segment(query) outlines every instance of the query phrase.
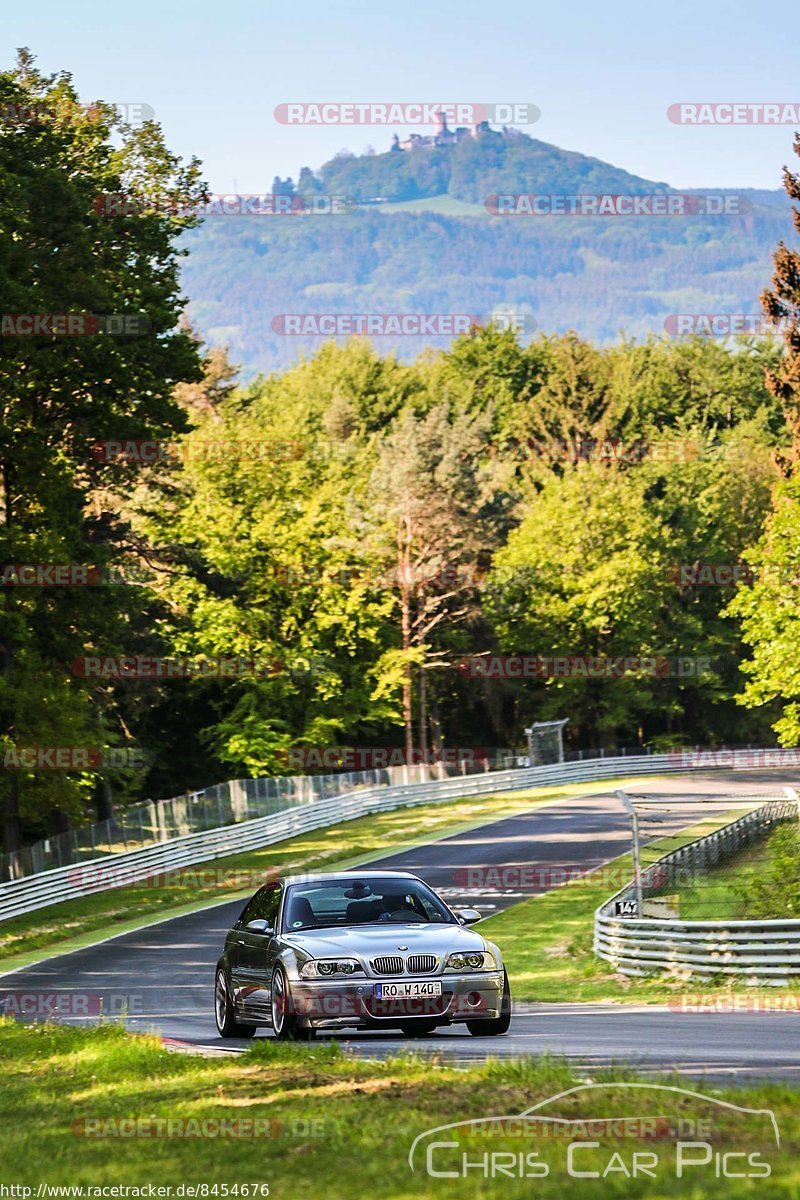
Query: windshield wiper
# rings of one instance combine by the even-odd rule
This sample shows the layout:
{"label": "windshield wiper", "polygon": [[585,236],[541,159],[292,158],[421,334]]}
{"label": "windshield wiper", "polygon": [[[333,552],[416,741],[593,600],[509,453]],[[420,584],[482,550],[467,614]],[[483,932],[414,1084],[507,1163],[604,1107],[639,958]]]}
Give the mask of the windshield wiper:
{"label": "windshield wiper", "polygon": [[336,922],[327,922],[323,923],[316,923],[312,925],[304,925],[298,928],[293,927],[285,932],[289,933],[296,933],[305,932],[311,930],[326,928],[345,928],[348,926],[341,926]]}

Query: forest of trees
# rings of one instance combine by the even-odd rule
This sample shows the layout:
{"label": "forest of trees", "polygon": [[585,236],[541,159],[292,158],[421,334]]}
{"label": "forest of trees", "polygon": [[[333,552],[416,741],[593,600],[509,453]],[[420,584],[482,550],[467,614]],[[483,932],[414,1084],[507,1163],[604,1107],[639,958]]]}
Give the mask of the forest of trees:
{"label": "forest of trees", "polygon": [[[167,150],[157,126],[122,127],[110,109],[81,116],[69,77],[43,78],[27,56],[0,78],[0,106],[48,104],[47,118],[7,123],[0,133],[0,282],[2,313],[133,314],[148,320],[147,336],[4,336],[0,345],[0,530],[4,582],[0,630],[3,850],[144,795],[155,799],[227,778],[285,772],[292,747],[338,745],[510,746],[532,719],[569,716],[568,739],[576,747],[734,743],[800,740],[800,673],[794,652],[800,620],[800,498],[795,474],[800,376],[797,255],[779,248],[769,314],[794,320],[784,340],[749,338],[731,347],[703,339],[624,341],[601,349],[574,334],[535,337],[527,346],[495,327],[474,330],[445,349],[402,362],[362,340],[324,344],[310,360],[242,385],[223,350],[207,350],[182,319],[178,246],[191,219],[174,214],[204,195],[197,163],[182,164]],[[542,672],[529,678],[495,677],[470,668],[490,656],[654,659],[664,670],[628,669],[606,677]],[[148,769],[38,769],[18,753],[22,747],[127,748],[148,759]],[[170,203],[109,219],[93,203],[100,193],[159,196]],[[82,584],[45,570],[58,566],[87,567]],[[788,194],[800,200],[800,183],[787,175]],[[699,660],[703,669],[680,671],[673,664]],[[37,586],[20,567],[40,567]]]}
{"label": "forest of trees", "polygon": [[[322,339],[312,336],[280,336],[274,323],[280,314],[361,313],[490,313],[505,310],[532,318],[538,331],[554,333],[575,331],[595,342],[612,345],[621,336],[663,335],[672,314],[721,312],[759,316],[757,296],[769,279],[770,254],[790,222],[789,206],[759,202],[743,215],[669,218],[540,218],[449,215],[438,211],[388,211],[380,204],[330,216],[259,218],[209,216],[180,242],[189,252],[180,274],[189,299],[188,313],[210,344],[229,347],[247,382],[261,372],[292,366],[300,353],[316,353]],[[380,348],[410,362],[426,347],[424,339],[407,336],[381,336]]]}

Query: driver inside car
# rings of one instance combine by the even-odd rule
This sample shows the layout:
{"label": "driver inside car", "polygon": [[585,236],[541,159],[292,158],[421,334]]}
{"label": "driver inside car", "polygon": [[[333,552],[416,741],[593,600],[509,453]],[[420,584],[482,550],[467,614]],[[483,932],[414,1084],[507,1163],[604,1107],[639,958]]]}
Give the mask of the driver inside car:
{"label": "driver inside car", "polygon": [[375,915],[377,920],[381,922],[403,919],[409,915],[417,916],[416,910],[409,904],[406,895],[386,895],[374,903]]}

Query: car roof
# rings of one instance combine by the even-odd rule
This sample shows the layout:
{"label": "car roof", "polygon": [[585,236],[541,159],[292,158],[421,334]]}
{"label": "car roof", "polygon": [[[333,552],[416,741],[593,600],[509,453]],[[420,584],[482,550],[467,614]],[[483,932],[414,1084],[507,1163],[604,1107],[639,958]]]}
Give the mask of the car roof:
{"label": "car roof", "polygon": [[345,879],[360,880],[389,879],[406,880],[418,880],[418,876],[411,872],[403,871],[377,870],[355,871],[342,870],[341,872],[313,873],[281,877],[281,882],[286,885],[338,881]]}

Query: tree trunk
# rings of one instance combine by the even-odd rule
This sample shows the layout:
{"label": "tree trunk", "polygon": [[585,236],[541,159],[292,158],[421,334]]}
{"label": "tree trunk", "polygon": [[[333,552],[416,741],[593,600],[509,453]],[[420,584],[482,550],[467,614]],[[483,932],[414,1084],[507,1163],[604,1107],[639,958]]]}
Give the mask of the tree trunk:
{"label": "tree trunk", "polygon": [[114,816],[114,811],[113,794],[108,779],[102,776],[98,778],[95,787],[95,796],[94,796],[97,819],[100,822],[110,819]]}
{"label": "tree trunk", "polygon": [[420,759],[423,764],[427,764],[428,737],[427,732],[427,683],[425,666],[421,665],[419,671],[419,739]]}
{"label": "tree trunk", "polygon": [[[6,773],[6,784],[3,790],[2,815],[3,850],[7,854],[15,854],[21,849],[22,841],[20,814],[20,778],[14,771]],[[12,523],[11,465],[5,460],[2,464],[2,485],[0,489],[0,502],[2,506],[2,523],[7,530]],[[15,658],[15,645],[9,632],[0,646],[2,657],[0,667],[8,680],[12,680]],[[12,706],[3,716],[3,732],[12,737],[15,725]],[[10,589],[5,589],[3,602],[5,610],[9,617],[6,628],[11,629],[12,594]],[[9,693],[13,698],[13,688],[9,688]]]}
{"label": "tree trunk", "polygon": [[[412,670],[410,662],[405,662],[404,667],[404,675],[402,692],[405,732],[406,761],[410,764],[412,760],[413,748],[412,699]],[[410,625],[411,619],[408,589],[404,585],[401,589],[401,627],[403,651],[409,651],[411,639]]]}
{"label": "tree trunk", "polygon": [[[21,848],[21,826],[19,814],[19,779],[15,772],[7,772],[6,777],[6,783],[3,800],[2,828],[3,836],[3,850],[6,855],[16,856]],[[10,857],[8,861],[8,869],[3,873],[10,879],[18,877],[22,872]]]}
{"label": "tree trunk", "polygon": [[[113,794],[110,783],[107,777],[103,775],[99,775],[96,782],[94,797],[97,819],[101,822],[112,818],[114,814]],[[95,714],[97,726],[99,733],[99,745],[105,745],[106,735],[103,720],[103,710],[99,700],[95,707]]]}
{"label": "tree trunk", "polygon": [[438,701],[435,688],[431,690],[429,705],[430,713],[431,741],[433,749],[437,756],[441,757],[443,750],[443,744],[440,715]]}

